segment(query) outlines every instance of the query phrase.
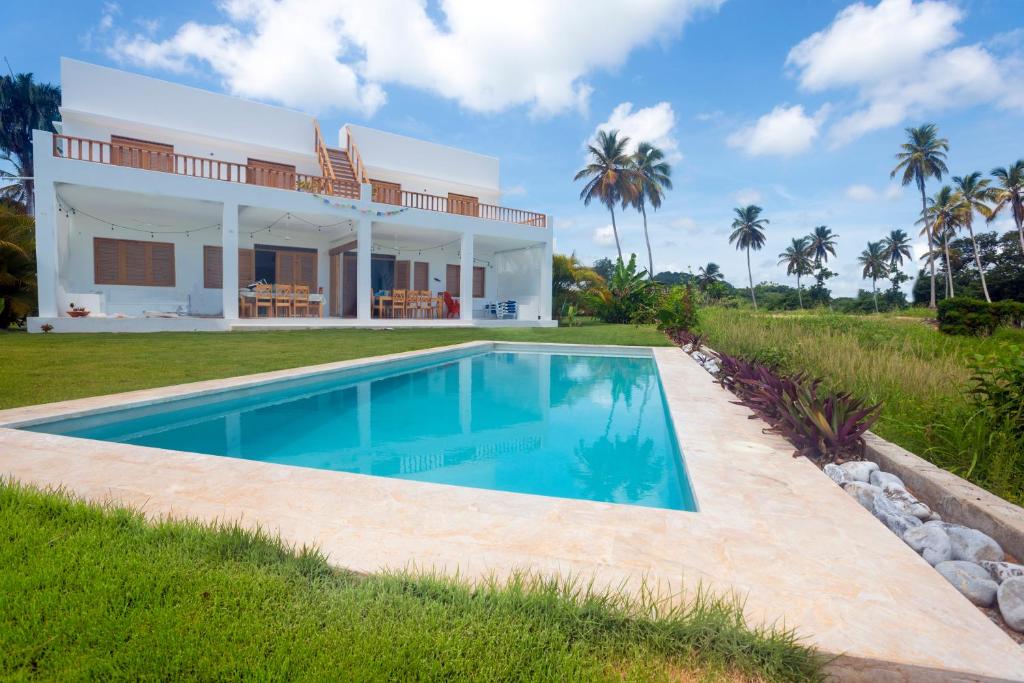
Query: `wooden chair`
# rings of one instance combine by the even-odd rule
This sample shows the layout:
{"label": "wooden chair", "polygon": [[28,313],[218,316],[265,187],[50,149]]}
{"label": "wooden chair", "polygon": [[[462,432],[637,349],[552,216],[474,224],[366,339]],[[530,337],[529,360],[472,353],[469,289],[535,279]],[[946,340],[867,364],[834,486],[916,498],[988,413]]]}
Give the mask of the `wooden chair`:
{"label": "wooden chair", "polygon": [[279,316],[284,310],[284,317],[291,317],[293,310],[292,285],[275,285],[273,298],[274,304],[274,315]]}
{"label": "wooden chair", "polygon": [[306,285],[297,285],[294,287],[293,308],[293,314],[298,317],[308,317],[310,314],[310,304],[309,300],[310,288]]}
{"label": "wooden chair", "polygon": [[419,290],[409,290],[407,310],[409,318],[420,318],[424,309],[424,293]]}
{"label": "wooden chair", "polygon": [[256,284],[254,292],[254,300],[253,304],[254,316],[258,318],[261,309],[266,309],[268,317],[273,317],[274,313],[273,296],[273,286],[269,284]]}
{"label": "wooden chair", "polygon": [[401,289],[396,289],[392,291],[391,316],[395,318],[402,317],[406,317],[408,312],[408,290]]}

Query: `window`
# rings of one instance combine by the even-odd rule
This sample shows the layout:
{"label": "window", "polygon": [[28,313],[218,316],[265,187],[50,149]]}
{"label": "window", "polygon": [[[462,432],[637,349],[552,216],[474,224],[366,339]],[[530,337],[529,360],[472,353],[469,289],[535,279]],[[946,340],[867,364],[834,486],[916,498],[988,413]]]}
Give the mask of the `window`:
{"label": "window", "polygon": [[[205,245],[203,249],[204,273],[204,288],[222,289],[223,268],[222,255],[222,247]],[[255,281],[255,252],[251,249],[238,249],[238,256],[239,260],[238,267],[238,286],[242,289]]]}
{"label": "window", "polygon": [[[454,296],[460,296],[461,284],[461,267],[458,265],[448,264],[446,270],[446,289]],[[482,299],[485,295],[485,267],[473,267],[473,297]]]}
{"label": "window", "polygon": [[291,165],[249,158],[247,163],[246,174],[246,183],[251,184],[291,190],[296,189],[296,167]]}
{"label": "window", "polygon": [[156,170],[166,172],[174,172],[175,161],[173,145],[126,137],[111,135],[111,164],[150,170]]}
{"label": "window", "polygon": [[396,260],[395,263],[394,288],[408,290],[410,287],[410,272],[411,264],[409,260],[401,261]]}
{"label": "window", "polygon": [[174,287],[175,283],[175,263],[174,244],[170,243],[102,238],[96,237],[94,241],[94,283],[101,284]]}
{"label": "window", "polygon": [[470,216],[479,216],[479,199],[474,196],[463,195],[454,193],[448,193],[448,212],[455,214]]}
{"label": "window", "polygon": [[414,267],[414,289],[424,291],[430,289],[429,280],[429,264],[426,262],[415,262]]}
{"label": "window", "polygon": [[401,205],[402,194],[401,185],[398,183],[371,179],[372,191],[372,200],[376,202],[398,205]]}

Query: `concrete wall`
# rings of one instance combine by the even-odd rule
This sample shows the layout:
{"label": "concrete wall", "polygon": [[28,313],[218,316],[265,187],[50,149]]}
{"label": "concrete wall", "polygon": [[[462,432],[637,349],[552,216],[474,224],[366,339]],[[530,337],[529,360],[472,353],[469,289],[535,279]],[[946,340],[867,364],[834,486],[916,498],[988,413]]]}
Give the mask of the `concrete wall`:
{"label": "concrete wall", "polygon": [[315,119],[307,114],[224,95],[127,72],[64,58],[61,60],[62,114],[66,134],[75,135],[78,114],[141,122],[153,127],[300,154],[312,153]]}
{"label": "concrete wall", "polygon": [[347,123],[340,131],[339,146],[345,147],[347,131],[351,131],[368,173],[372,178],[400,183],[405,190],[445,196],[450,192],[478,196],[483,203],[500,204],[500,191],[499,162],[496,158]]}

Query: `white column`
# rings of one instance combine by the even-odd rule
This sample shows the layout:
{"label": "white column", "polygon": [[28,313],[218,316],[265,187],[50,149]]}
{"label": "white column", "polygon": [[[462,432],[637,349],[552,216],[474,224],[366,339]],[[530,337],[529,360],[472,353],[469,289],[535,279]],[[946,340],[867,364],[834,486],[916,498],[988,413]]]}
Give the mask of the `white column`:
{"label": "white column", "polygon": [[473,312],[473,297],[474,235],[469,232],[464,232],[461,237],[460,258],[460,320],[472,320]]}
{"label": "white column", "polygon": [[367,322],[371,320],[372,295],[371,286],[372,221],[372,219],[363,216],[359,221],[357,231],[357,283],[356,287],[357,309],[357,320]]}
{"label": "white column", "polygon": [[35,184],[35,231],[37,274],[37,286],[39,317],[44,318],[58,317],[58,304],[59,260],[57,206],[55,183],[49,181],[43,182],[37,180]]}
{"label": "white column", "polygon": [[235,320],[239,318],[238,305],[238,255],[239,247],[238,228],[239,208],[237,204],[226,202],[223,206],[222,229],[222,292],[223,318],[227,320]]}
{"label": "white column", "polygon": [[548,239],[544,244],[544,253],[541,264],[539,290],[539,320],[548,321],[552,319],[552,289],[553,251],[553,238],[554,218],[548,215],[547,220]]}

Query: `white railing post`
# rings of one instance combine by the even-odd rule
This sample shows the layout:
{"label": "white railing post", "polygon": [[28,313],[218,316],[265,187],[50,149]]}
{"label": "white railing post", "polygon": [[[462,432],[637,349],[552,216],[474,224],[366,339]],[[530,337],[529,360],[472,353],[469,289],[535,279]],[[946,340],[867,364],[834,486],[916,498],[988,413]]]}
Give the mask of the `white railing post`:
{"label": "white railing post", "polygon": [[222,229],[222,290],[223,318],[227,320],[235,320],[239,318],[238,285],[239,274],[238,269],[238,228],[239,208],[237,204],[226,202],[223,206]]}

